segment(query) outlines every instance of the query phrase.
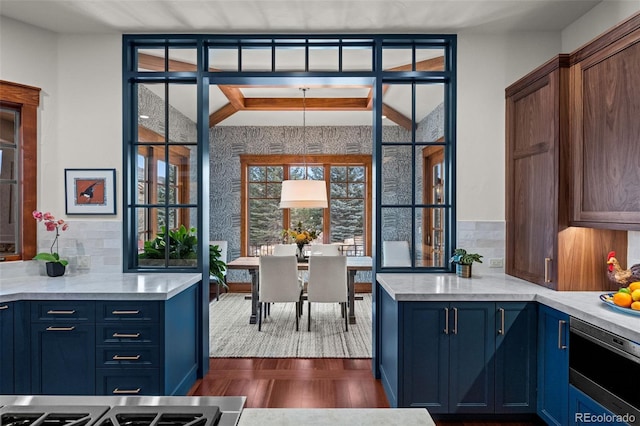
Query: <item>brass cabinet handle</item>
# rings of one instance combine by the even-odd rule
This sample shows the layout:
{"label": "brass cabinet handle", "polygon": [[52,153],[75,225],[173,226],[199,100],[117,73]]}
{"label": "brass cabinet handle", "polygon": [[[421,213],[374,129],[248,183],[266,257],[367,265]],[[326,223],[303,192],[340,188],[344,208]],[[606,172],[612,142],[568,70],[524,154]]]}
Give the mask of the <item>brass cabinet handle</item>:
{"label": "brass cabinet handle", "polygon": [[111,312],[114,315],[135,315],[140,313],[140,311],[138,310],[115,310]]}
{"label": "brass cabinet handle", "polygon": [[559,320],[558,323],[558,349],[560,349],[562,350],[567,348],[567,346],[563,344],[562,343],[562,333],[563,325],[567,322],[563,320]]}
{"label": "brass cabinet handle", "polygon": [[454,307],[453,309],[454,313],[454,323],[453,334],[457,334],[458,330],[458,309]]}
{"label": "brass cabinet handle", "polygon": [[140,333],[128,334],[120,333],[116,332],[111,336],[114,338],[136,338],[140,337]]}
{"label": "brass cabinet handle", "polygon": [[504,308],[499,308],[501,319],[501,324],[499,329],[498,332],[499,335],[504,335],[505,331],[505,312]]}
{"label": "brass cabinet handle", "polygon": [[4,306],[0,306],[0,310],[5,310],[9,308],[9,306],[7,305],[2,305]]}
{"label": "brass cabinet handle", "polygon": [[134,360],[132,361],[139,360],[141,356],[142,355],[129,356],[125,356],[115,355],[111,358],[114,360]]}
{"label": "brass cabinet handle", "polygon": [[71,315],[76,313],[76,311],[74,310],[61,310],[63,311],[55,310],[50,310],[46,312],[48,313],[46,314],[53,315]]}
{"label": "brass cabinet handle", "polygon": [[443,330],[445,334],[449,334],[449,308],[444,307],[445,315],[445,326],[444,330]]}
{"label": "brass cabinet handle", "polygon": [[111,392],[114,394],[136,394],[140,393],[141,389],[142,388],[132,389],[122,389],[116,388]]}
{"label": "brass cabinet handle", "polygon": [[548,283],[552,282],[550,275],[551,263],[552,259],[547,257],[544,261],[545,261],[544,266],[544,283]]}
{"label": "brass cabinet handle", "polygon": [[73,331],[75,328],[75,326],[67,327],[56,327],[50,326],[46,328],[46,331]]}

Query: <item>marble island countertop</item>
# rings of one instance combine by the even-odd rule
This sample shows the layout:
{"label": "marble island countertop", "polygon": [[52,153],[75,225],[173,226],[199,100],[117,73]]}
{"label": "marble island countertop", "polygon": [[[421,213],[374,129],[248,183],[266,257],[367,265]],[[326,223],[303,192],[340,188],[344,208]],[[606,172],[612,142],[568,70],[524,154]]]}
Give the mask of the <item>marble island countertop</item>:
{"label": "marble island countertop", "polygon": [[381,273],[376,275],[377,281],[393,299],[401,302],[424,301],[535,301],[551,307],[636,342],[640,342],[640,317],[616,311],[602,302],[599,297],[605,291],[589,292],[556,291],[501,273],[475,273],[471,278],[460,278],[453,274],[403,274]]}
{"label": "marble island countertop", "polygon": [[389,425],[424,426],[436,426],[427,410],[420,408],[393,408],[387,409],[383,408],[365,409],[350,408],[332,409],[273,408],[259,409],[245,408],[241,414],[238,426],[295,426],[302,425],[309,426],[340,425],[363,426]]}
{"label": "marble island countertop", "polygon": [[18,300],[167,300],[201,280],[201,274],[195,273],[92,273],[81,275],[72,275],[52,278],[45,276],[31,276],[7,278],[0,278],[0,302],[6,302]]}

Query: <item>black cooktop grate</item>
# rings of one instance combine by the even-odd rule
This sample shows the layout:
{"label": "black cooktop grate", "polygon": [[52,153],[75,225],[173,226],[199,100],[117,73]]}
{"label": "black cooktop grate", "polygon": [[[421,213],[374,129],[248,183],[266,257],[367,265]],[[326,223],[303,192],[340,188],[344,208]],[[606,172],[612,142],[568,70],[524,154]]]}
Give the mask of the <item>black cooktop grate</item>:
{"label": "black cooktop grate", "polygon": [[108,406],[45,406],[41,405],[31,406],[6,406],[0,409],[0,426],[89,426],[95,423],[109,408]]}

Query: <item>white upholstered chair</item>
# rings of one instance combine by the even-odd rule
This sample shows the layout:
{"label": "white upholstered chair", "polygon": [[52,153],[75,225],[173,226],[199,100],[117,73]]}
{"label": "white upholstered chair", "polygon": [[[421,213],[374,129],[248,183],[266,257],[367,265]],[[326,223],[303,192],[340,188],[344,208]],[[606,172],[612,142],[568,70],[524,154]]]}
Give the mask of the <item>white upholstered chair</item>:
{"label": "white upholstered chair", "polygon": [[318,255],[325,256],[336,256],[340,255],[339,246],[332,244],[313,244],[308,246],[310,250],[310,256]]}
{"label": "white upholstered chair", "polygon": [[382,266],[390,267],[394,266],[401,267],[411,267],[411,256],[408,241],[383,241],[383,248],[382,255],[383,259]]}
{"label": "white upholstered chair", "polygon": [[310,256],[309,261],[309,278],[307,291],[308,309],[308,331],[310,331],[311,323],[311,303],[340,303],[342,315],[345,321],[345,331],[348,331],[348,318],[347,311],[348,293],[346,257],[341,255],[335,256],[326,256]]}
{"label": "white upholstered chair", "polygon": [[301,298],[302,294],[302,288],[298,278],[297,261],[296,256],[261,256],[259,259],[259,279],[258,302],[258,330],[261,331],[262,321],[262,313],[264,304],[286,302],[295,302],[296,316],[296,332],[299,328],[299,318],[301,311],[302,302]]}
{"label": "white upholstered chair", "polygon": [[297,246],[294,244],[276,244],[274,247],[273,255],[276,256],[296,256],[297,250]]}
{"label": "white upholstered chair", "polygon": [[[228,261],[227,253],[228,249],[228,242],[224,240],[211,240],[208,245],[218,246],[220,250],[221,254],[220,260],[222,260],[226,264]],[[210,283],[216,285],[216,300],[219,300],[220,287],[223,283],[218,282],[218,278],[210,275]],[[227,273],[226,269],[221,273],[223,274],[225,283],[226,283],[226,277]]]}

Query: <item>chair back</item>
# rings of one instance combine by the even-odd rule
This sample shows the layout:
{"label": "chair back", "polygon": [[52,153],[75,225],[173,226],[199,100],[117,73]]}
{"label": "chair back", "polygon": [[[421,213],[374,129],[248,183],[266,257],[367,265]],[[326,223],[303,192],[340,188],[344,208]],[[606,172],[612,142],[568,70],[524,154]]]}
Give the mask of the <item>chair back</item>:
{"label": "chair back", "polygon": [[317,256],[336,256],[340,255],[339,246],[332,244],[313,244],[309,246],[310,250],[310,255],[312,256],[316,255]]}
{"label": "chair back", "polygon": [[296,256],[297,250],[297,246],[294,244],[277,244],[274,246],[273,255],[276,256]]}
{"label": "chair back", "polygon": [[347,257],[339,255],[337,256],[310,256],[309,261],[309,272],[307,296],[309,302],[348,302],[347,267]]}
{"label": "chair back", "polygon": [[383,259],[383,266],[411,267],[411,256],[408,241],[383,241],[383,251],[382,255]]}
{"label": "chair back", "polygon": [[297,302],[300,300],[301,286],[298,279],[297,260],[295,256],[261,256],[259,259],[259,302]]}

